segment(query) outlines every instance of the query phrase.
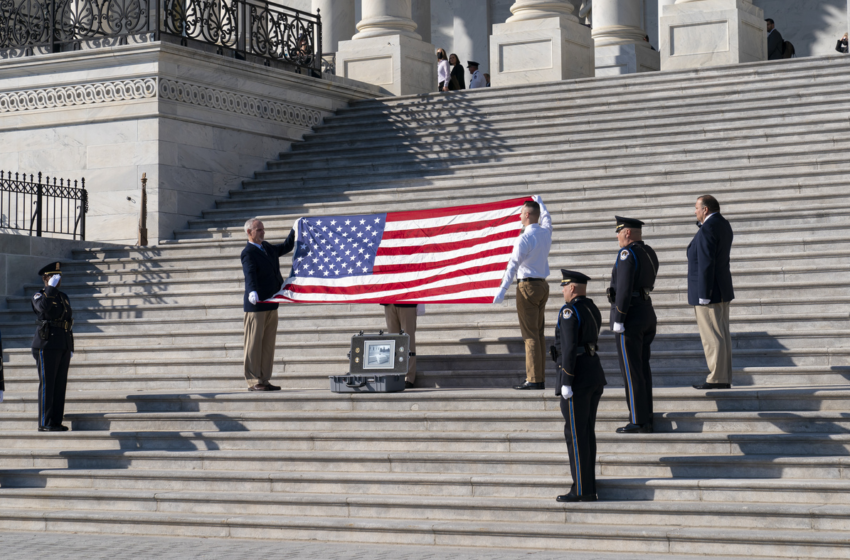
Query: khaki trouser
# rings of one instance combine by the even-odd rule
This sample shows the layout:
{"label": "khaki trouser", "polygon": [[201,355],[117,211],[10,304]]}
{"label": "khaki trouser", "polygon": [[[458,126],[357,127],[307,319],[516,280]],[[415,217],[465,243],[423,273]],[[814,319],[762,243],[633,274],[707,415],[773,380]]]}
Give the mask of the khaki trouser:
{"label": "khaki trouser", "polygon": [[695,306],[695,313],[707,363],[710,373],[707,379],[707,383],[732,383],[732,345],[730,329],[729,301],[705,306]]}
{"label": "khaki trouser", "polygon": [[527,382],[540,383],[545,382],[545,371],[546,345],[544,325],[545,309],[549,294],[549,287],[547,281],[518,282],[516,303],[522,336],[525,344]]}
{"label": "khaki trouser", "polygon": [[[410,338],[410,343],[409,352],[416,352],[415,338],[416,326],[417,322],[416,307],[398,307],[395,305],[386,305],[384,308],[386,321],[388,332],[397,333],[403,330]],[[416,356],[409,357],[409,367],[405,379],[407,382],[414,383],[416,376]]]}
{"label": "khaki trouser", "polygon": [[259,384],[266,384],[271,380],[278,323],[278,310],[259,312],[246,312],[244,316],[244,374],[249,387]]}

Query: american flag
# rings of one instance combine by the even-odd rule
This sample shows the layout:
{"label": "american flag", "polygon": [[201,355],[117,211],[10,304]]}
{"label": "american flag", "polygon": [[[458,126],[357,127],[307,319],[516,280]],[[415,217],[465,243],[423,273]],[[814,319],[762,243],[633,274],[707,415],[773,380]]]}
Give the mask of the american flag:
{"label": "american flag", "polygon": [[526,197],[497,202],[449,208],[365,215],[299,218],[296,227],[297,248],[292,263],[292,271],[282,288],[269,302],[322,303],[492,303],[497,295],[516,240],[522,230],[520,215],[524,203],[532,198]]}

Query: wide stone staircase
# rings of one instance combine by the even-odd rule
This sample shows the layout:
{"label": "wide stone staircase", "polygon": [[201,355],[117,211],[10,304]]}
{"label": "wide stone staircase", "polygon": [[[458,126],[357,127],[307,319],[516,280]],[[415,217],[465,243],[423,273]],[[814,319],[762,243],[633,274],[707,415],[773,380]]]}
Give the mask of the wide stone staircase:
{"label": "wide stone staircase", "polygon": [[[67,434],[36,432],[36,371],[28,348],[34,328],[29,302],[35,283],[0,312],[6,359],[7,398],[0,408],[0,530],[15,530],[184,535],[688,554],[777,558],[847,558],[850,547],[850,247],[850,159],[850,58],[828,57],[685,72],[652,74],[360,102],[340,112],[160,247],[89,249],[64,265],[63,287],[75,305],[77,345],[68,385]],[[589,293],[607,314],[604,289],[617,253],[613,214],[643,219],[645,240],[657,250],[662,265],[653,297],[660,324],[652,355],[657,433],[625,436],[613,433],[628,418],[612,334],[603,328],[601,355],[609,381],[597,423],[601,503],[557,504],[553,498],[571,484],[562,421],[554,392],[517,392],[508,388],[523,378],[524,361],[512,291],[501,305],[429,305],[419,324],[417,389],[390,395],[337,395],[327,392],[327,375],[345,373],[350,335],[385,327],[378,305],[282,306],[274,380],[285,387],[280,393],[247,393],[242,375],[242,223],[260,215],[270,240],[283,239],[298,216],[350,214],[462,205],[540,193],[555,223],[548,329],[561,305],[558,268],[578,269],[593,277]],[[704,379],[706,369],[693,311],[686,303],[686,247],[696,230],[692,203],[705,192],[717,196],[734,229],[733,268],[737,298],[732,306],[734,390],[698,392],[689,385]]]}

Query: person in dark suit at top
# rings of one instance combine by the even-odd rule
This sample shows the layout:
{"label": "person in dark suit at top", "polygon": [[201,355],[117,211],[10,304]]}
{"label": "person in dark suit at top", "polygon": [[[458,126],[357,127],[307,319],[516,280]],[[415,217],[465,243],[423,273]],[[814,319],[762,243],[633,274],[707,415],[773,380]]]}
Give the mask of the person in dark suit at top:
{"label": "person in dark suit at top", "polygon": [[838,40],[836,47],[836,51],[843,54],[847,54],[850,50],[848,46],[848,35],[849,34],[845,33],[842,38]]}
{"label": "person in dark suit at top", "polygon": [[283,244],[274,245],[264,240],[265,232],[263,223],[258,218],[248,220],[244,225],[249,241],[240,255],[245,279],[244,310],[244,374],[250,391],[269,391],[280,390],[279,386],[270,385],[274,358],[275,345],[278,323],[278,303],[260,303],[270,298],[281,289],[283,279],[280,269],[279,258],[292,251],[295,245],[295,233],[293,229]]}
{"label": "person in dark suit at top", "polygon": [[729,307],[734,295],[730,263],[730,256],[733,239],[733,232],[730,224],[720,213],[720,204],[712,195],[704,195],[697,199],[695,206],[698,230],[687,249],[688,267],[688,304],[694,306],[701,339],[710,373],[705,383],[694,385],[695,389],[727,389],[731,387],[731,341]]}
{"label": "person in dark suit at top", "polygon": [[449,62],[451,66],[451,71],[449,81],[449,91],[466,90],[465,79],[465,72],[456,54],[452,53],[449,57]]}
{"label": "person in dark suit at top", "polygon": [[768,34],[767,36],[768,46],[767,50],[768,60],[778,60],[784,58],[784,45],[785,41],[779,31],[775,29],[775,25],[774,20],[768,18],[766,21]]}
{"label": "person in dark suit at top", "polygon": [[561,397],[560,406],[565,422],[565,438],[568,450],[573,484],[570,493],[556,497],[557,502],[588,502],[597,500],[595,470],[597,451],[595,428],[598,407],[604,387],[607,383],[598,353],[598,339],[602,320],[600,311],[591,299],[586,297],[587,285],[590,278],[580,272],[561,270],[563,279],[561,283],[565,304],[559,312],[555,333],[555,345],[549,349],[557,368],[556,395]]}

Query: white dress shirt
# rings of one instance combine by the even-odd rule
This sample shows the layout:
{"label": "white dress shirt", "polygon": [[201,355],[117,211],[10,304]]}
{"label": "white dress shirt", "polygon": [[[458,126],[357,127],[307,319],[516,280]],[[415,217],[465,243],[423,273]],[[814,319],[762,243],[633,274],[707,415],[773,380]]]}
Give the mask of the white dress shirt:
{"label": "white dress shirt", "polygon": [[441,81],[444,87],[448,87],[450,78],[450,69],[449,64],[447,60],[440,60],[438,63],[438,85]]}
{"label": "white dress shirt", "polygon": [[477,69],[472,75],[470,80],[469,89],[475,89],[485,87],[487,86],[486,80],[482,73]]}
{"label": "white dress shirt", "polygon": [[503,297],[515,276],[519,279],[530,278],[537,278],[546,279],[550,272],[548,264],[548,258],[552,241],[552,224],[550,215],[545,205],[539,197],[534,197],[540,206],[540,214],[539,223],[527,226],[515,244],[500,290],[500,297]]}

